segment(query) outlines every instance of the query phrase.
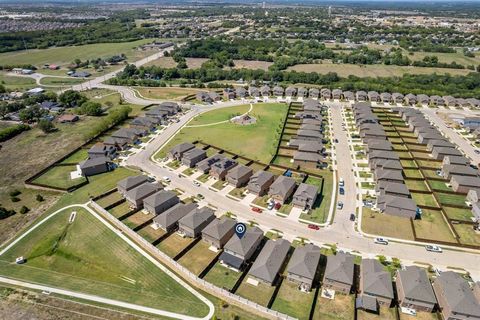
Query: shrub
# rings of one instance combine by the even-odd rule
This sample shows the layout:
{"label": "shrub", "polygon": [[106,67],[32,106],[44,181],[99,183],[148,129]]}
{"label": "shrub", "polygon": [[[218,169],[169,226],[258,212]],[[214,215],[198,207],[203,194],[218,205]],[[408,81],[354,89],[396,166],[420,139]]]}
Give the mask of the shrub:
{"label": "shrub", "polygon": [[24,131],[28,130],[31,128],[27,125],[21,124],[19,125],[8,127],[2,130],[0,130],[0,142],[1,142],[5,141],[19,134]]}
{"label": "shrub", "polygon": [[41,202],[45,201],[44,200],[43,196],[39,194],[37,194],[36,197],[36,201]]}
{"label": "shrub", "polygon": [[10,198],[11,197],[15,197],[21,194],[21,193],[22,192],[17,189],[14,190],[9,193]]}
{"label": "shrub", "polygon": [[20,198],[16,197],[12,197],[10,198],[12,202],[19,202],[20,200]]}
{"label": "shrub", "polygon": [[24,206],[22,206],[20,210],[21,215],[22,214],[25,214],[29,212],[30,210],[28,207]]}
{"label": "shrub", "polygon": [[5,208],[1,206],[0,207],[0,220],[3,219],[7,218],[16,214],[17,213],[13,210],[8,210]]}
{"label": "shrub", "polygon": [[39,129],[41,129],[44,133],[48,133],[54,131],[55,127],[53,123],[50,121],[46,119],[43,119],[39,121],[38,124]]}

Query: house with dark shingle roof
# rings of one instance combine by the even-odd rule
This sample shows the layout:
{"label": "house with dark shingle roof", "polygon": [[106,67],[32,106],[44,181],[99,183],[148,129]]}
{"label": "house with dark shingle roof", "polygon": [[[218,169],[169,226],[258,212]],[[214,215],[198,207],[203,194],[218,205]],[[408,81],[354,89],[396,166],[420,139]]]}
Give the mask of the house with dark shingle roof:
{"label": "house with dark shingle roof", "polygon": [[442,147],[451,148],[455,148],[455,145],[449,141],[445,140],[442,136],[442,138],[437,140],[435,139],[429,140],[429,142],[427,144],[427,149],[428,151],[432,151],[434,147]]}
{"label": "house with dark shingle roof", "polygon": [[144,175],[138,175],[136,176],[131,176],[121,180],[117,183],[117,188],[118,192],[124,196],[125,196],[127,192],[143,184],[148,182],[148,177]]}
{"label": "house with dark shingle roof", "polygon": [[392,95],[390,93],[386,92],[382,92],[380,95],[380,98],[381,102],[386,103],[391,103],[392,101]]}
{"label": "house with dark shingle roof", "polygon": [[196,209],[198,207],[196,203],[182,204],[184,203],[179,203],[154,218],[152,226],[155,229],[159,229],[159,228],[168,232],[174,231],[178,226],[178,221],[189,213]]}
{"label": "house with dark shingle roof", "polygon": [[204,207],[199,209],[198,208],[192,211],[178,221],[179,228],[178,229],[178,233],[184,236],[191,238],[196,238],[201,235],[202,230],[206,227],[215,219],[215,215],[213,209],[206,207]]}
{"label": "house with dark shingle roof", "polygon": [[[285,96],[290,98],[296,95],[297,91],[296,87],[290,86],[286,88],[285,92]],[[277,93],[275,89],[276,87],[274,89],[274,94],[277,96],[283,96],[283,87],[281,91],[279,90],[277,95]]]}
{"label": "house with dark shingle roof", "polygon": [[114,138],[123,139],[129,144],[134,144],[138,142],[138,135],[132,130],[128,128],[123,128],[119,129],[110,135]]}
{"label": "house with dark shingle roof", "polygon": [[354,281],[354,258],[351,254],[339,252],[335,255],[327,256],[327,262],[323,280],[324,287],[346,294],[349,294],[352,288]]}
{"label": "house with dark shingle roof", "polygon": [[480,178],[478,177],[452,175],[452,177],[450,181],[451,186],[452,184],[452,189],[456,192],[465,193],[465,194],[469,192],[469,190],[474,189],[478,189],[480,185]]}
{"label": "house with dark shingle roof", "polygon": [[233,169],[234,167],[238,165],[238,162],[234,160],[228,158],[224,158],[212,164],[209,172],[210,176],[211,176],[219,180],[224,180],[229,170]]}
{"label": "house with dark shingle roof", "polygon": [[402,307],[413,309],[417,311],[432,312],[435,307],[437,302],[431,283],[425,270],[416,266],[408,266],[404,269],[398,270],[396,276],[396,286],[399,305]]}
{"label": "house with dark shingle roof", "polygon": [[246,185],[253,174],[253,170],[250,168],[246,166],[239,164],[232,169],[227,172],[226,177],[226,181],[230,184],[237,188]]}
{"label": "house with dark shingle roof", "polygon": [[293,205],[300,208],[309,210],[314,206],[317,196],[319,190],[317,186],[312,185],[304,183],[301,183],[298,187],[293,196],[292,201]]}
{"label": "house with dark shingle roof", "polygon": [[179,203],[179,199],[175,193],[171,191],[161,190],[147,197],[143,201],[143,205],[146,210],[150,213],[156,215],[160,214]]}
{"label": "house with dark shingle roof", "polygon": [[234,236],[225,244],[224,248],[224,252],[220,255],[219,260],[222,264],[226,265],[232,269],[240,271],[245,264],[250,261],[250,259],[253,254],[257,249],[261,242],[263,238],[263,232],[260,228],[256,227],[247,228],[247,229],[243,236],[243,237]]}
{"label": "house with dark shingle roof", "polygon": [[397,170],[392,170],[386,169],[376,168],[374,172],[374,176],[377,183],[382,182],[380,181],[403,183],[404,179],[402,173]]}
{"label": "house with dark shingle roof", "polygon": [[103,143],[99,142],[95,144],[87,151],[89,159],[90,158],[95,158],[100,157],[112,159],[115,158],[117,149],[116,150],[115,146],[110,145],[106,145]]}
{"label": "house with dark shingle roof", "polygon": [[96,157],[94,158],[89,158],[86,160],[79,163],[79,165],[82,175],[86,176],[90,176],[110,171],[112,167],[112,163],[110,158],[104,157]]}
{"label": "house with dark shingle roof", "polygon": [[384,195],[390,195],[400,197],[410,198],[410,192],[406,185],[402,183],[394,182],[381,181],[377,183],[376,188],[377,196]]}
{"label": "house with dark shingle roof", "polygon": [[393,102],[398,104],[403,103],[404,97],[404,95],[400,93],[394,93],[393,92],[392,97]]}
{"label": "house with dark shingle roof", "polygon": [[480,319],[480,302],[475,296],[467,281],[459,274],[451,271],[442,272],[433,282],[433,287],[437,300],[439,308],[442,314],[443,319],[448,320]]}
{"label": "house with dark shingle roof", "polygon": [[199,162],[196,164],[196,168],[200,171],[204,173],[208,173],[210,170],[212,165],[217,162],[225,158],[225,156],[221,154],[216,154],[212,156]]}
{"label": "house with dark shingle roof", "polygon": [[284,239],[278,239],[274,240],[268,240],[248,272],[248,275],[266,284],[274,285],[279,275],[279,273],[284,263],[290,248],[290,242]]}
{"label": "house with dark shingle roof", "polygon": [[248,90],[249,95],[252,97],[260,97],[260,91],[257,87],[251,86],[250,86]]}
{"label": "house with dark shingle roof", "polygon": [[285,202],[291,197],[296,187],[296,183],[294,179],[289,177],[283,176],[279,176],[273,183],[269,188],[268,195],[275,200],[283,204]]}
{"label": "house with dark shingle roof", "polygon": [[461,152],[455,148],[441,147],[433,147],[432,151],[432,155],[435,159],[439,160],[443,160],[445,156],[458,156],[460,157],[464,155]]}
{"label": "house with dark shingle roof", "polygon": [[390,306],[394,297],[392,282],[391,276],[389,272],[385,271],[381,263],[374,259],[363,259],[361,264],[360,285],[360,289],[361,295],[366,295],[375,298],[380,305]]}
{"label": "house with dark shingle roof", "polygon": [[312,99],[318,99],[320,95],[320,91],[316,88],[310,88],[309,91],[308,97]]}
{"label": "house with dark shingle roof", "polygon": [[118,150],[126,150],[124,149],[128,148],[128,141],[125,139],[116,138],[112,137],[109,137],[105,139],[103,143],[107,146],[111,146],[116,148]]}
{"label": "house with dark shingle roof", "polygon": [[192,143],[188,143],[187,142],[176,145],[172,148],[167,154],[170,159],[180,161],[185,153],[195,148],[195,147]]}
{"label": "house with dark shingle roof", "polygon": [[233,236],[235,232],[234,228],[236,224],[236,221],[230,218],[224,216],[220,218],[216,218],[207,225],[202,231],[202,239],[210,245],[218,249],[222,249],[229,239]]}
{"label": "house with dark shingle roof", "polygon": [[299,87],[297,91],[297,98],[306,98],[308,94],[308,92],[306,88],[304,87]]}
{"label": "house with dark shingle roof", "polygon": [[464,156],[448,156],[450,155],[443,157],[442,165],[469,165],[470,163],[470,161]]}
{"label": "house with dark shingle roof", "polygon": [[144,204],[143,201],[146,198],[162,189],[162,187],[160,184],[146,183],[138,186],[128,191],[125,196],[126,200],[136,209],[142,209]]}
{"label": "house with dark shingle roof", "polygon": [[477,177],[478,175],[478,171],[469,166],[465,165],[443,165],[442,168],[442,174],[445,179],[449,180],[454,176],[452,175]]}
{"label": "house with dark shingle roof", "polygon": [[248,94],[248,93],[246,89],[242,87],[237,87],[239,88],[235,88],[235,95],[240,98],[246,98]]}
{"label": "house with dark shingle roof", "polygon": [[274,181],[275,180],[275,176],[271,173],[266,171],[261,170],[259,171],[258,171],[250,177],[247,187],[248,191],[258,196],[262,196],[267,193],[268,190],[270,186]]}
{"label": "house with dark shingle roof", "polygon": [[377,201],[377,206],[383,214],[384,213],[390,215],[407,218],[415,219],[417,212],[417,206],[415,202],[411,198],[407,198],[402,196],[394,195],[388,195],[387,194],[378,196]]}
{"label": "house with dark shingle roof", "polygon": [[191,168],[195,167],[196,164],[201,161],[207,158],[206,150],[202,150],[197,148],[193,148],[185,152],[182,157],[182,164],[183,164]]}
{"label": "house with dark shingle roof", "polygon": [[266,97],[270,96],[271,90],[271,88],[269,86],[265,85],[260,88],[260,92],[262,96],[266,96]]}
{"label": "house with dark shingle roof", "polygon": [[332,92],[332,98],[338,100],[342,99],[342,90],[340,89],[333,89]]}
{"label": "house with dark shingle roof", "polygon": [[156,118],[148,117],[137,117],[130,122],[130,126],[135,128],[139,128],[144,129],[149,131],[153,131],[156,127],[158,123],[153,119],[157,119]]}
{"label": "house with dark shingle roof", "polygon": [[[285,91],[283,87],[279,86],[275,86],[273,89],[273,95],[277,97],[281,97],[283,96]],[[296,92],[296,89],[295,90]]]}
{"label": "house with dark shingle roof", "polygon": [[312,244],[306,244],[305,246],[301,246],[296,248],[289,262],[287,269],[287,279],[300,285],[300,288],[304,291],[310,291],[312,287],[315,278],[321,255],[319,247]]}
{"label": "house with dark shingle roof", "polygon": [[357,91],[355,95],[357,101],[367,101],[368,96],[366,92],[359,90],[361,91]]}

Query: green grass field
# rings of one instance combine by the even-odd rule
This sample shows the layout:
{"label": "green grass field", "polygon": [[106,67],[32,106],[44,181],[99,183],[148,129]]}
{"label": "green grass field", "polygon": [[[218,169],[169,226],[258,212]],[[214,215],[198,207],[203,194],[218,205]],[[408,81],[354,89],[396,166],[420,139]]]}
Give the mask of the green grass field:
{"label": "green grass field", "polygon": [[[332,172],[325,170],[321,172],[324,177],[323,182],[323,192],[317,196],[317,199],[313,207],[309,213],[302,213],[300,218],[303,219],[319,223],[325,223],[328,217],[329,212],[332,199],[331,194],[333,186],[333,177]],[[312,177],[306,179],[306,183],[318,186],[320,193],[322,180]]]}
{"label": "green grass field", "polygon": [[70,173],[76,170],[76,165],[69,165],[67,166],[56,166],[52,168],[32,182],[60,188],[69,188],[79,184],[87,180],[84,176],[73,180],[70,177]]}
{"label": "green grass field", "polygon": [[[83,208],[76,208],[77,215],[73,222],[69,224],[69,218],[73,209],[60,212],[29,234],[0,257],[0,274],[12,278],[105,297],[194,316],[206,315],[208,307],[137,252]],[[27,260],[27,264],[19,265],[10,263],[18,256],[24,256]]]}
{"label": "green grass field", "polygon": [[88,81],[89,80],[78,78],[67,78],[49,77],[45,77],[40,80],[40,84],[47,86],[54,86],[65,87],[77,84]]}
{"label": "green grass field", "polygon": [[8,90],[16,91],[16,90],[20,91],[27,90],[33,88],[38,87],[34,79],[27,77],[12,76],[8,75],[4,72],[0,72],[0,84],[4,85]]}
{"label": "green grass field", "polygon": [[38,66],[42,66],[45,64],[54,64],[61,65],[70,64],[73,60],[78,59],[84,60],[98,58],[104,58],[123,53],[130,59],[137,59],[146,55],[145,52],[134,50],[134,48],[152,41],[150,38],[136,41],[120,43],[102,43],[77,46],[60,47],[23,51],[8,52],[0,54],[0,65],[26,64],[30,64]]}
{"label": "green grass field", "polygon": [[314,292],[308,292],[308,293],[298,290],[298,285],[285,279],[284,279],[272,305],[272,309],[276,310],[285,314],[295,317],[299,319],[309,319],[310,312],[314,296]]}
{"label": "green grass field", "polygon": [[354,319],[355,310],[354,303],[354,296],[350,295],[336,294],[334,300],[323,298],[319,294],[315,308],[314,314],[312,319],[319,320],[333,320]]}
{"label": "green grass field", "polygon": [[176,100],[180,100],[187,95],[194,94],[201,91],[200,89],[185,88],[173,87],[159,87],[155,88],[151,87],[147,88],[148,87],[136,87],[135,90],[140,93],[141,96],[148,99],[157,99]]}
{"label": "green grass field", "polygon": [[[158,159],[165,157],[167,151],[173,146],[183,142],[192,142],[196,140],[201,140],[232,152],[267,163],[271,160],[275,152],[277,142],[279,138],[279,130],[283,122],[287,109],[286,104],[276,103],[262,103],[260,104],[254,104],[251,115],[258,119],[256,124],[243,126],[230,123],[224,123],[201,127],[185,127],[166,145],[154,156]],[[243,105],[234,107],[220,109],[202,114],[190,122],[188,126],[211,124],[223,121],[228,121],[231,117],[248,112],[250,105]]]}

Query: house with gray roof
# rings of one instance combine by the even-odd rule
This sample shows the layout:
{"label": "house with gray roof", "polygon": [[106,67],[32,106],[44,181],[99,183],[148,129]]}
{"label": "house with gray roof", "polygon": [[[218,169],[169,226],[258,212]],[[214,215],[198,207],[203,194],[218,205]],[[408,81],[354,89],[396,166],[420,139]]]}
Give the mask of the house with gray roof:
{"label": "house with gray roof", "polygon": [[179,203],[154,218],[152,226],[155,229],[161,229],[167,232],[171,232],[177,229],[179,220],[188,214],[193,211],[198,207],[196,203],[182,204],[184,203]]}
{"label": "house with gray roof", "polygon": [[307,210],[311,209],[314,205],[319,191],[318,186],[316,186],[304,183],[301,183],[296,190],[293,196],[292,200],[292,204],[297,207]]}
{"label": "house with gray roof", "polygon": [[377,206],[381,212],[390,215],[407,218],[415,219],[417,214],[417,206],[415,202],[411,198],[407,198],[402,196],[394,195],[389,195],[385,194],[377,197]]}
{"label": "house with gray roof", "polygon": [[128,191],[125,196],[126,200],[130,203],[130,205],[136,209],[142,209],[144,204],[143,201],[148,197],[154,194],[163,188],[161,185],[156,183],[145,183]]}
{"label": "house with gray roof", "polygon": [[283,204],[291,197],[296,187],[296,183],[294,179],[289,177],[283,176],[278,176],[269,188],[268,195],[275,200]]}
{"label": "house with gray roof", "polygon": [[436,305],[437,301],[431,284],[426,271],[418,266],[408,266],[404,269],[398,270],[396,276],[396,281],[397,296],[399,304],[402,307],[413,309],[417,311],[432,312]]}
{"label": "house with gray roof", "polygon": [[404,97],[404,95],[400,93],[392,93],[392,97],[391,97],[393,102],[397,104],[399,104],[403,103]]}
{"label": "house with gray roof", "polygon": [[456,175],[452,175],[450,182],[450,183],[452,187],[453,191],[466,194],[472,189],[479,189],[480,183],[480,177],[464,176]]}
{"label": "house with gray roof", "polygon": [[320,154],[316,153],[299,151],[295,151],[293,155],[294,164],[302,166],[304,165],[307,166],[310,164],[314,166],[315,167],[322,162],[323,157]]}
{"label": "house with gray roof", "polygon": [[452,156],[448,155],[443,158],[442,165],[469,165],[470,163],[470,161],[464,156]]}
{"label": "house with gray roof", "polygon": [[202,240],[208,243],[209,245],[218,249],[222,249],[227,242],[235,233],[234,228],[236,224],[236,221],[230,218],[224,216],[220,218],[216,218],[207,225],[202,231]]}
{"label": "house with gray roof", "polygon": [[107,137],[103,142],[106,146],[110,146],[114,147],[118,150],[124,150],[128,148],[128,141],[125,139],[111,137]]}
{"label": "house with gray roof", "polygon": [[332,99],[331,98],[332,94],[330,89],[328,88],[323,88],[320,90],[321,96],[324,100]]}
{"label": "house with gray roof", "polygon": [[372,259],[363,259],[361,264],[360,283],[360,289],[361,295],[366,295],[375,298],[380,305],[390,306],[394,297],[392,281],[390,273],[384,270],[383,265],[378,260]]}
{"label": "house with gray roof", "polygon": [[179,199],[175,193],[171,191],[161,190],[147,197],[143,201],[143,205],[146,210],[150,213],[156,215],[160,214],[170,208],[174,206],[180,202]]}
{"label": "house with gray roof", "polygon": [[299,284],[301,290],[306,291],[310,291],[312,287],[314,279],[315,279],[318,265],[319,265],[321,253],[319,247],[312,244],[308,244],[296,248],[291,258],[287,267],[287,279],[295,283]]}
{"label": "house with gray roof", "polygon": [[405,184],[396,182],[382,181],[378,182],[376,186],[376,190],[377,196],[384,195],[390,195],[400,197],[409,198],[411,197],[409,189],[407,188]]}
{"label": "house with gray roof", "polygon": [[432,155],[435,159],[439,160],[443,160],[445,156],[456,156],[460,157],[464,155],[456,148],[442,147],[433,147],[432,151]]}
{"label": "house with gray roof", "polygon": [[318,99],[320,95],[320,91],[316,88],[310,88],[309,90],[308,97],[314,99]]}
{"label": "house with gray roof", "polygon": [[297,98],[306,98],[308,94],[308,92],[306,88],[304,87],[299,87],[297,91]]}
{"label": "house with gray roof", "polygon": [[240,98],[245,98],[247,97],[248,93],[246,89],[242,87],[238,87],[236,88],[235,89],[235,95]]}
{"label": "house with gray roof", "polygon": [[477,177],[478,175],[478,171],[469,166],[465,165],[443,165],[442,168],[442,174],[445,179],[449,180],[454,176],[452,175]]}
{"label": "house with gray roof", "polygon": [[93,158],[89,158],[86,160],[79,163],[79,167],[83,176],[90,176],[110,171],[112,168],[112,163],[110,158],[104,157],[97,157]]}
{"label": "house with gray roof", "polygon": [[386,169],[376,168],[374,172],[374,176],[377,183],[379,183],[382,181],[386,182],[390,182],[403,183],[404,179],[402,173],[397,170],[392,170]]}
{"label": "house with gray roof", "polygon": [[228,171],[232,169],[239,164],[238,163],[238,162],[234,160],[228,158],[224,158],[212,164],[209,172],[210,176],[211,176],[219,180],[224,180],[226,176]]}
{"label": "house with gray roof", "polygon": [[359,90],[361,91],[357,91],[355,95],[357,101],[367,101],[368,96],[366,92]]}
{"label": "house with gray roof", "polygon": [[148,177],[144,175],[139,175],[135,176],[131,176],[121,180],[117,183],[117,191],[124,196],[125,196],[127,192],[139,186],[148,182]]}
{"label": "house with gray roof", "polygon": [[137,117],[130,122],[130,126],[134,128],[138,128],[150,131],[154,131],[156,127],[160,122],[157,118],[149,117]]}
{"label": "house with gray roof", "polygon": [[162,122],[166,121],[168,117],[168,111],[162,110],[155,108],[151,108],[153,109],[148,110],[145,112],[145,116],[158,119]]}
{"label": "house with gray roof", "polygon": [[106,145],[103,143],[99,142],[95,144],[87,151],[89,159],[90,158],[98,158],[98,157],[111,159],[115,158],[117,150],[115,146],[110,145]]}
{"label": "house with gray roof", "polygon": [[210,170],[212,165],[217,162],[225,158],[225,156],[221,154],[216,154],[212,156],[199,162],[196,164],[196,168],[200,171],[204,173],[208,173]]}
{"label": "house with gray roof", "polygon": [[411,105],[416,105],[417,101],[417,97],[413,94],[410,93],[408,94],[404,97],[404,101],[405,99],[406,104]]}
{"label": "house with gray roof", "polygon": [[384,103],[388,103],[387,104],[392,102],[392,95],[390,93],[386,92],[382,92],[380,95],[380,101]]}
{"label": "house with gray roof", "polygon": [[251,227],[246,230],[243,237],[239,237],[235,235],[225,244],[224,248],[224,252],[220,255],[219,260],[221,263],[227,266],[232,269],[239,271],[242,269],[245,264],[249,262],[252,255],[256,251],[260,244],[263,238],[263,232],[260,228],[256,227]]}
{"label": "house with gray roof", "polygon": [[167,154],[170,159],[180,161],[185,153],[195,148],[195,146],[191,143],[184,142],[173,147]]}
{"label": "house with gray roof", "polygon": [[367,141],[366,146],[366,150],[368,153],[373,151],[376,150],[385,151],[389,151],[393,150],[393,147],[390,141],[382,139],[371,139]]}
{"label": "house with gray roof", "polygon": [[338,100],[342,99],[342,90],[340,89],[333,89],[332,92],[332,98]]}
{"label": "house with gray roof", "polygon": [[370,162],[376,160],[399,160],[399,157],[397,153],[391,150],[383,151],[385,150],[373,150],[367,154],[368,160]]}
{"label": "house with gray roof", "polygon": [[168,112],[168,115],[174,115],[179,112],[181,111],[181,109],[177,102],[163,102],[153,108],[159,110],[160,110]]}
{"label": "house with gray roof", "polygon": [[266,96],[266,97],[270,96],[271,90],[269,86],[265,85],[260,88],[260,92],[262,96]]}
{"label": "house with gray roof", "polygon": [[248,90],[249,95],[252,97],[260,97],[260,91],[257,87],[251,86],[250,86]]}
{"label": "house with gray roof", "polygon": [[401,175],[403,168],[400,161],[398,160],[389,160],[379,159],[377,160],[373,160],[371,164],[370,163],[371,168],[375,171],[379,169],[388,170],[392,171],[390,170],[398,171]]}
{"label": "house with gray roof", "polygon": [[369,91],[367,94],[369,101],[374,102],[379,102],[380,100],[380,96],[378,92],[374,91]]}
{"label": "house with gray roof", "polygon": [[260,253],[251,267],[248,274],[255,279],[267,284],[274,285],[278,279],[279,273],[284,263],[290,248],[290,242],[282,238],[274,240],[268,240]]}
{"label": "house with gray roof", "polygon": [[321,125],[319,124],[301,124],[299,130],[308,130],[321,132],[322,130]]}
{"label": "house with gray roof", "polygon": [[324,147],[322,142],[318,141],[310,141],[307,143],[302,143],[298,145],[298,151],[303,152],[307,152],[319,154],[322,154],[325,148]]}
{"label": "house with gray roof", "polygon": [[348,101],[352,101],[355,100],[355,96],[353,92],[349,91],[344,91],[343,94],[344,100]]}
{"label": "house with gray roof", "polygon": [[441,139],[435,139],[429,140],[429,142],[427,144],[427,149],[428,151],[432,151],[434,147],[440,147],[455,148],[455,145],[449,141],[442,137]]}
{"label": "house with gray roof", "polygon": [[223,93],[223,97],[227,99],[228,100],[232,100],[236,98],[236,91],[232,88],[224,88]]}
{"label": "house with gray roof", "polygon": [[182,164],[187,166],[191,168],[195,167],[196,164],[203,160],[207,158],[206,150],[202,150],[198,148],[193,148],[183,153],[182,160]]}
{"label": "house with gray roof", "polygon": [[335,255],[331,255],[327,257],[327,262],[323,280],[323,286],[341,293],[348,294],[351,292],[354,281],[354,258],[352,254],[339,252]]}
{"label": "house with gray roof", "polygon": [[246,166],[239,164],[232,169],[227,172],[226,177],[226,181],[233,186],[237,188],[241,187],[247,184],[248,183],[250,178],[253,174],[253,170],[250,168]]}
{"label": "house with gray roof", "polygon": [[[285,91],[283,87],[279,86],[275,86],[273,89],[273,95],[277,97],[281,97],[283,96]],[[290,88],[289,92],[291,93],[292,88]],[[296,91],[296,90],[294,87],[293,89]]]}
{"label": "house with gray roof", "polygon": [[455,320],[480,319],[480,301],[475,296],[467,281],[459,274],[451,271],[447,271],[442,273],[433,281],[433,289],[435,293],[440,311],[444,320]]}
{"label": "house with gray roof", "polygon": [[316,141],[320,140],[320,142],[323,138],[323,136],[320,132],[320,131],[309,130],[305,130],[299,129],[301,130],[297,130],[297,134],[296,135],[298,139],[308,140],[312,140]]}
{"label": "house with gray roof", "polygon": [[417,139],[419,143],[426,144],[431,140],[438,140],[443,139],[443,136],[437,131],[430,131],[426,133],[421,133],[419,134]]}
{"label": "house with gray roof", "polygon": [[[290,86],[286,88],[285,92],[285,96],[291,98],[296,95],[297,91],[296,87]],[[283,87],[281,92],[282,94],[283,96]],[[275,87],[274,89],[274,94],[275,92]],[[275,95],[280,96],[280,95],[275,94]],[[280,90],[278,93],[280,94]]]}
{"label": "house with gray roof", "polygon": [[295,114],[295,118],[304,119],[316,119],[320,121],[321,121],[322,117],[319,111],[303,111],[299,112],[296,112]]}
{"label": "house with gray roof", "polygon": [[262,196],[266,194],[267,193],[270,186],[274,181],[275,180],[275,176],[270,172],[259,170],[250,177],[247,187],[248,191],[258,196]]}
{"label": "house with gray roof", "polygon": [[192,211],[178,221],[178,233],[186,237],[192,238],[196,238],[201,235],[202,230],[215,219],[215,215],[213,209],[206,207],[198,208]]}
{"label": "house with gray roof", "polygon": [[110,135],[114,138],[123,139],[129,144],[134,144],[138,142],[138,137],[136,133],[132,130],[129,128],[123,128],[119,129]]}
{"label": "house with gray roof", "polygon": [[421,94],[417,95],[417,102],[423,105],[428,105],[430,102],[430,97],[424,94]]}

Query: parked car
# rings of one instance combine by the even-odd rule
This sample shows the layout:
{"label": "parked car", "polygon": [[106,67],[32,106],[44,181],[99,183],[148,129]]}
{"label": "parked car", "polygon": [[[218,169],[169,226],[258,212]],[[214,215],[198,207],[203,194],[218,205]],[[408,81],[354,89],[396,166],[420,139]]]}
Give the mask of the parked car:
{"label": "parked car", "polygon": [[350,216],[350,221],[355,221],[356,219],[356,217],[354,213],[351,213]]}
{"label": "parked car", "polygon": [[475,149],[474,151],[476,154],[480,154],[480,150],[479,149]]}
{"label": "parked car", "polygon": [[339,193],[340,195],[344,195],[345,193],[345,191],[343,187],[340,187],[339,189]]}
{"label": "parked car", "polygon": [[198,187],[201,185],[198,181],[194,181],[193,184]]}
{"label": "parked car", "polygon": [[378,237],[374,239],[374,243],[379,244],[386,245],[390,244],[389,243],[388,239],[383,238],[379,237]]}
{"label": "parked car", "polygon": [[282,204],[278,202],[276,203],[275,204],[275,209],[278,210],[280,209],[282,205],[280,205]]}
{"label": "parked car", "polygon": [[314,230],[318,230],[321,228],[318,226],[313,224],[309,224],[308,227],[309,228]]}
{"label": "parked car", "polygon": [[252,209],[251,210],[258,213],[262,213],[262,209],[261,209],[257,207],[252,207]]}
{"label": "parked car", "polygon": [[204,196],[203,195],[199,193],[198,195],[197,193],[197,198],[202,199],[204,199]]}
{"label": "parked car", "polygon": [[339,142],[338,139],[334,139],[334,143],[338,143]]}
{"label": "parked car", "polygon": [[343,202],[339,201],[337,204],[337,209],[341,210],[343,207]]}
{"label": "parked car", "polygon": [[147,179],[147,181],[151,183],[155,182],[155,177],[151,176],[148,176]]}
{"label": "parked car", "polygon": [[343,187],[344,185],[344,180],[345,179],[341,178],[339,180],[339,186]]}
{"label": "parked car", "polygon": [[425,248],[427,251],[439,253],[443,252],[443,251],[439,246],[435,245],[426,245]]}
{"label": "parked car", "polygon": [[274,208],[275,204],[274,202],[270,202],[267,207],[268,210],[272,210]]}
{"label": "parked car", "polygon": [[167,182],[171,182],[171,179],[169,177],[165,176],[164,175],[163,180]]}

